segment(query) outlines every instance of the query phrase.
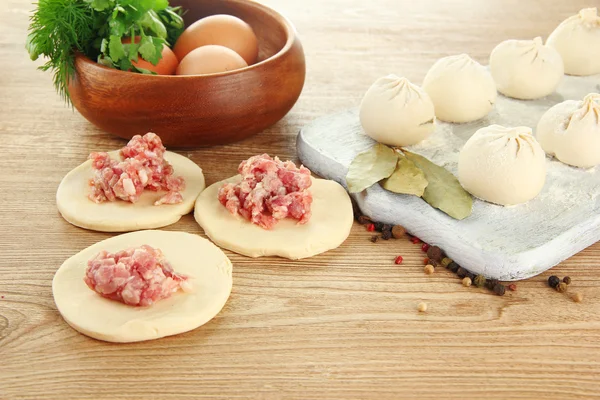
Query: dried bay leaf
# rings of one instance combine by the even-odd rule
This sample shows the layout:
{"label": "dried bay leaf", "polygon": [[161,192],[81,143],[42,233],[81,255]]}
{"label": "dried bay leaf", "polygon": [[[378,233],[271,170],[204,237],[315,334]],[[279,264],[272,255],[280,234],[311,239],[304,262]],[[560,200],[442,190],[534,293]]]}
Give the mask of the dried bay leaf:
{"label": "dried bay leaf", "polygon": [[400,155],[395,170],[389,178],[385,179],[382,183],[382,187],[385,189],[396,193],[414,195],[421,197],[424,193],[425,189],[428,185],[428,182],[423,171],[411,161],[405,157]]}
{"label": "dried bay leaf", "polygon": [[362,191],[383,179],[387,178],[393,173],[396,168],[398,158],[398,154],[388,146],[378,143],[370,149],[357,155],[350,165],[346,179],[347,186],[350,193],[357,193]]}
{"label": "dried bay leaf", "polygon": [[467,217],[471,214],[473,201],[472,196],[466,191],[462,187],[454,175],[444,168],[417,154],[403,150],[406,157],[422,170],[426,178],[429,183],[424,192],[423,199],[432,206],[439,209],[450,216],[456,219],[461,220]]}

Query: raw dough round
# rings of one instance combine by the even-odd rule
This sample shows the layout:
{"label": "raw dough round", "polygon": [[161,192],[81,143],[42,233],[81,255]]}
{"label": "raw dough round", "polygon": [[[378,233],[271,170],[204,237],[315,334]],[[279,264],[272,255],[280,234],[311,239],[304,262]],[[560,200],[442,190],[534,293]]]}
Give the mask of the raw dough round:
{"label": "raw dough round", "polygon": [[492,51],[490,58],[490,69],[497,86],[499,92],[510,97],[527,100],[541,98],[551,94],[555,91],[564,75],[564,68],[561,56],[553,47],[544,46],[540,36],[532,40],[508,40],[501,43]]}
{"label": "raw dough round", "polygon": [[600,74],[600,17],[598,16],[596,8],[588,8],[582,10],[576,15],[570,17],[564,21],[552,32],[547,41],[547,45],[556,49],[562,57],[566,74],[580,76],[587,76],[596,74]]}
{"label": "raw dough round", "polygon": [[310,189],[313,195],[312,216],[308,223],[301,225],[291,218],[280,220],[273,230],[266,230],[246,220],[242,217],[232,215],[218,200],[218,191],[224,182],[239,182],[242,176],[238,175],[229,179],[210,185],[198,198],[195,208],[195,218],[212,241],[221,247],[249,257],[276,256],[292,259],[299,259],[313,256],[338,247],[342,244],[349,235],[353,222],[353,212],[350,198],[342,186],[333,181],[313,178],[313,183]]}
{"label": "raw dough round", "polygon": [[492,109],[497,97],[496,85],[490,73],[481,65],[466,54],[462,54],[443,58],[437,61],[428,72],[424,80],[423,88],[429,95],[434,103],[436,117],[443,121],[458,123],[471,122],[485,117]]}
{"label": "raw dough round", "polygon": [[[64,177],[59,186],[56,197],[58,209],[64,218],[73,225],[91,230],[107,232],[122,232],[163,227],[177,222],[182,216],[191,212],[194,206],[195,200],[205,187],[205,181],[201,168],[191,160],[178,154],[167,151],[164,156],[167,161],[172,164],[175,176],[184,176],[187,187],[182,192],[183,202],[178,204],[154,206],[154,202],[159,199],[164,192],[145,191],[136,203],[122,201],[106,202],[98,204],[92,201],[87,197],[90,191],[88,183],[92,176],[91,159],[71,171]],[[110,156],[116,159],[120,156],[118,151],[109,152]]]}
{"label": "raw dough round", "polygon": [[459,155],[458,172],[459,181],[466,190],[475,196],[486,201],[502,205],[514,205],[527,202],[537,196],[544,186],[546,175],[546,162],[545,153],[532,135],[532,128],[525,127],[507,128],[497,125],[493,125],[478,130],[466,143]]}
{"label": "raw dough round", "polygon": [[[97,339],[112,342],[133,342],[155,339],[190,331],[206,323],[219,313],[227,301],[232,289],[232,266],[230,261],[222,251],[207,240],[197,235],[181,232],[173,232],[150,230],[129,233],[110,238],[90,246],[65,261],[55,274],[52,285],[54,300],[59,311],[68,324],[81,333]],[[103,250],[114,252],[146,244],[160,249],[171,264],[175,272],[188,275],[193,291],[186,293],[180,290],[167,299],[161,300],[149,307],[129,306],[117,301],[106,299],[87,287],[84,280],[88,260]]]}
{"label": "raw dough round", "polygon": [[394,146],[407,146],[416,144],[430,135],[435,129],[435,115],[433,103],[425,91],[405,78],[400,78],[395,75],[389,75],[379,79],[369,88],[362,101],[360,108],[360,120],[365,133],[375,140],[381,143]]}
{"label": "raw dough round", "polygon": [[600,94],[590,94],[582,101],[569,100],[558,104],[549,109],[541,118],[536,131],[536,136],[543,149],[550,155],[554,156],[563,163],[582,168],[592,168],[600,163]]}

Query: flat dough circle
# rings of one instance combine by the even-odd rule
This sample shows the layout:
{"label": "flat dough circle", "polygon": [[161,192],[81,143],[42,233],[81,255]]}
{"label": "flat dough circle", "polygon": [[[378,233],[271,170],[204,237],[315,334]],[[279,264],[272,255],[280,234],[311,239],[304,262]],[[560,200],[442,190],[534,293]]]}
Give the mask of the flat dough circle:
{"label": "flat dough circle", "polygon": [[[166,151],[165,158],[174,167],[174,176],[184,176],[187,187],[182,192],[183,202],[178,204],[154,206],[154,202],[162,196],[165,192],[144,191],[137,203],[126,202],[121,200],[97,204],[87,197],[90,191],[88,183],[92,175],[91,160],[88,160],[68,173],[60,183],[56,197],[58,209],[65,220],[74,225],[79,227],[97,231],[110,232],[122,232],[158,228],[173,224],[183,216],[191,212],[197,197],[205,189],[205,180],[201,168],[191,160],[178,154]],[[118,158],[119,151],[108,152],[112,158]]]}
{"label": "flat dough circle", "polygon": [[279,221],[273,230],[266,230],[246,220],[242,217],[232,215],[218,200],[218,191],[224,182],[239,182],[242,177],[238,175],[229,179],[211,185],[198,197],[195,208],[195,218],[212,241],[221,247],[249,257],[276,256],[291,259],[299,259],[313,256],[335,248],[342,244],[349,235],[353,222],[353,212],[350,198],[342,186],[333,181],[313,178],[310,190],[313,196],[312,215],[308,223],[299,226],[295,220],[288,218]]}
{"label": "flat dough circle", "polygon": [[[97,243],[83,250],[65,261],[55,274],[52,285],[54,300],[59,311],[67,323],[79,332],[96,339],[112,342],[134,342],[155,339],[190,331],[204,324],[216,316],[226,303],[232,288],[232,266],[230,261],[222,251],[207,240],[190,233],[150,230],[123,234]],[[104,298],[89,288],[83,280],[88,260],[103,250],[114,252],[146,244],[161,249],[175,271],[189,276],[194,290],[188,294],[180,290],[167,299],[161,300],[149,307],[135,307]]]}

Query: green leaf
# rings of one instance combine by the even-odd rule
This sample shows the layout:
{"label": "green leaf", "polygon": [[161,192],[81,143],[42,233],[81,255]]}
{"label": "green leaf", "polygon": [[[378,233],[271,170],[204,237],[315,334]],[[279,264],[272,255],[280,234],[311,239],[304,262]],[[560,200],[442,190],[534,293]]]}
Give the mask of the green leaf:
{"label": "green leaf", "polygon": [[429,185],[422,170],[417,167],[412,161],[408,160],[405,156],[399,155],[398,163],[395,170],[389,178],[385,179],[382,183],[382,187],[385,189],[396,193],[414,195],[421,197],[424,194],[425,188]]}
{"label": "green leaf", "polygon": [[143,59],[153,64],[153,65],[157,65],[159,61],[162,57],[162,50],[164,42],[164,39],[148,36],[143,36],[140,42],[140,46],[138,50]]}
{"label": "green leaf", "polygon": [[85,2],[89,4],[94,10],[99,11],[103,11],[111,7],[113,2],[110,0],[85,0]]}
{"label": "green leaf", "polygon": [[153,9],[156,11],[161,11],[166,9],[169,5],[169,1],[167,0],[155,0],[155,3]]}
{"label": "green leaf", "polygon": [[406,157],[422,170],[428,183],[423,195],[423,199],[432,206],[439,209],[450,216],[456,219],[461,220],[467,217],[471,214],[473,200],[471,195],[463,189],[456,177],[444,168],[433,163],[420,155],[403,150]]}
{"label": "green leaf", "polygon": [[116,62],[126,57],[125,50],[120,37],[118,36],[111,35],[109,41],[109,54],[111,59]]}
{"label": "green leaf", "polygon": [[350,193],[356,193],[362,191],[383,179],[388,178],[394,171],[396,167],[398,159],[398,154],[390,148],[382,144],[378,143],[370,149],[357,155],[350,165],[348,173],[346,177],[346,182]]}
{"label": "green leaf", "polygon": [[30,33],[27,37],[25,47],[29,54],[31,60],[34,61],[38,59],[40,54],[35,43],[35,35]]}
{"label": "green leaf", "polygon": [[167,30],[165,26],[156,13],[152,10],[149,10],[144,16],[141,21],[141,25],[145,28],[147,33],[149,33],[153,36],[157,36],[166,40],[167,36]]}
{"label": "green leaf", "polygon": [[159,75],[156,72],[152,71],[146,69],[133,66],[133,69],[143,74],[150,75]]}

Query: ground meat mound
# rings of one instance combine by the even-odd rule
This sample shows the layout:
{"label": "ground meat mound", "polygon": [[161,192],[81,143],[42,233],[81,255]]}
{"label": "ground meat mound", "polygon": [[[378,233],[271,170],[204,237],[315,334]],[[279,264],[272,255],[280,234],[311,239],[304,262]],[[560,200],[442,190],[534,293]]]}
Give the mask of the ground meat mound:
{"label": "ground meat mound", "polygon": [[122,161],[111,159],[107,152],[92,152],[89,157],[92,161],[93,177],[90,181],[91,192],[88,198],[97,203],[121,200],[133,203],[137,202],[144,190],[157,191],[167,191],[167,193],[155,202],[155,205],[181,203],[183,199],[181,192],[185,187],[184,177],[173,177],[173,168],[164,158],[165,149],[159,136],[153,133],[148,133],[142,137],[138,135],[134,136],[125,147],[120,150]]}
{"label": "ground meat mound", "polygon": [[266,154],[262,155],[255,156],[241,163],[238,170],[242,177],[241,183],[226,183],[219,189],[218,196],[220,203],[228,209],[231,214],[238,215],[265,229],[272,229],[279,220],[290,217],[297,220],[300,225],[308,222],[311,216],[312,195],[308,189],[312,183],[310,170],[302,166],[298,169],[292,161],[281,162],[277,157],[272,158]]}
{"label": "ground meat mound", "polygon": [[104,297],[134,306],[148,306],[158,301],[169,297],[180,289],[187,289],[187,277],[175,273],[160,250],[147,245],[136,248],[132,248],[112,254],[106,251],[101,252],[88,262],[88,266],[84,280],[88,287]]}

